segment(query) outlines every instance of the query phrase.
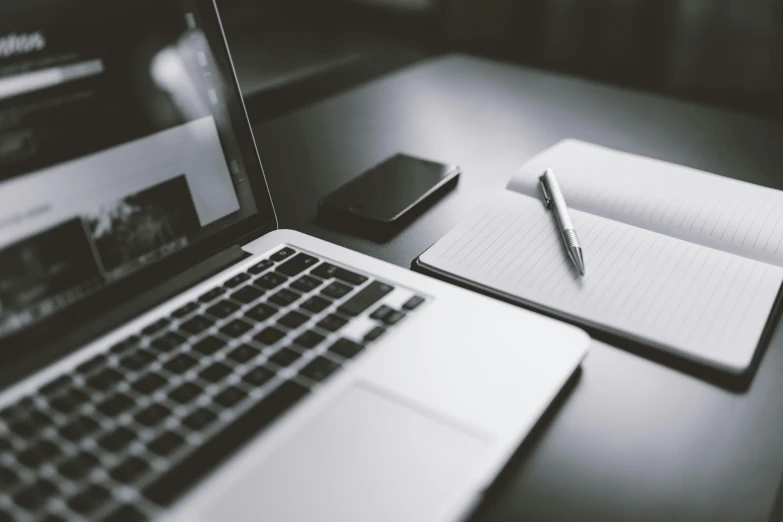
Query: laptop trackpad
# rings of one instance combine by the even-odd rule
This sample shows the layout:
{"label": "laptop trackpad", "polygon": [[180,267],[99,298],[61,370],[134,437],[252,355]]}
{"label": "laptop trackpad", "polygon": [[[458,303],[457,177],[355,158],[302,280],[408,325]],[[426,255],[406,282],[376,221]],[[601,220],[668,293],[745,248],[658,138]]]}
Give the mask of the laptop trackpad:
{"label": "laptop trackpad", "polygon": [[206,512],[209,520],[254,521],[260,520],[352,522],[383,521],[427,521],[433,519],[471,470],[479,463],[489,443],[477,435],[459,429],[357,384],[320,413],[258,466],[242,476]]}

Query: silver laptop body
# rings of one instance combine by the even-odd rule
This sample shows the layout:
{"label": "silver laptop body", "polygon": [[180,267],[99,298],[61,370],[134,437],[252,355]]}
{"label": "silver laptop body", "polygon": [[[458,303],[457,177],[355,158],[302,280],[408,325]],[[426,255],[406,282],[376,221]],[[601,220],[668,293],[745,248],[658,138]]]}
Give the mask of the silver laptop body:
{"label": "silver laptop body", "polygon": [[34,0],[22,6],[0,8],[0,416],[0,520],[62,520],[403,521],[457,520],[466,515],[580,364],[590,339],[579,329],[290,230],[279,230],[214,3],[206,0],[111,2]]}

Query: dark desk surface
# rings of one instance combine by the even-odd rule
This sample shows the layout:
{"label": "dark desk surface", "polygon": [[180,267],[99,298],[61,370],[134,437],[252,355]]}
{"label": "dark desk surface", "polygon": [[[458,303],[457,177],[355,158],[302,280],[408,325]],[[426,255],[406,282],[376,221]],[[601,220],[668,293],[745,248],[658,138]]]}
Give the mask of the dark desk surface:
{"label": "dark desk surface", "polygon": [[[414,258],[442,236],[481,200],[503,188],[514,171],[533,155],[561,139],[572,137],[783,189],[779,173],[783,158],[783,124],[461,55],[434,59],[376,80],[278,118],[257,124],[254,130],[282,227],[296,229],[408,268]],[[783,470],[783,333],[778,327],[750,389],[738,394],[603,343],[594,342],[576,386],[487,503],[476,514],[479,520],[724,521],[767,521],[772,513]],[[390,241],[380,244],[325,228],[316,222],[316,199],[398,150],[462,165],[464,173],[457,189]]]}

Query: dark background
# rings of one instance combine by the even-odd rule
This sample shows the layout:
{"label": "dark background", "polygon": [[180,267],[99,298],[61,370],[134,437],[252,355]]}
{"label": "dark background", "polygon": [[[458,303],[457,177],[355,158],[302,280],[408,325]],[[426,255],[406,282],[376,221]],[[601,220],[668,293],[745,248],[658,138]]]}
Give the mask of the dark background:
{"label": "dark background", "polygon": [[360,63],[366,68],[378,67],[379,55],[417,53],[465,52],[579,76],[778,119],[783,118],[783,0],[219,0],[225,18],[233,16],[251,29],[254,40],[228,37],[233,47],[257,49],[254,72],[239,80],[257,90],[271,90],[306,78],[349,69],[354,76]]}

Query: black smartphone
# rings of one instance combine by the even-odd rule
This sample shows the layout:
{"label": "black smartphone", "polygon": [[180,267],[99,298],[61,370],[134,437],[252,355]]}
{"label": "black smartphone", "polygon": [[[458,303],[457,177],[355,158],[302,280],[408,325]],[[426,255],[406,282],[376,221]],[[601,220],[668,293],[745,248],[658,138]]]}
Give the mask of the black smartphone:
{"label": "black smartphone", "polygon": [[405,221],[428,203],[445,193],[456,185],[460,171],[459,166],[446,164],[414,157],[403,154],[397,154],[366,171],[358,177],[345,184],[319,201],[319,212],[326,217],[349,221],[366,226],[387,229]]}

